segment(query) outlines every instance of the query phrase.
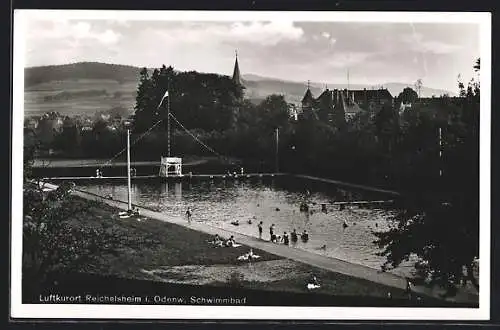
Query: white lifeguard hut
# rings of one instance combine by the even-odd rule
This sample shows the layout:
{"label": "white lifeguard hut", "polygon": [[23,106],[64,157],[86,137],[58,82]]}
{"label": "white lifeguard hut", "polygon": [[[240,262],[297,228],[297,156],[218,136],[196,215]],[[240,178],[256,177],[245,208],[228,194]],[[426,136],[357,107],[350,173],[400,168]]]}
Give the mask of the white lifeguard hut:
{"label": "white lifeguard hut", "polygon": [[182,158],[178,157],[161,157],[160,171],[159,173],[160,177],[181,177],[183,176],[182,171]]}

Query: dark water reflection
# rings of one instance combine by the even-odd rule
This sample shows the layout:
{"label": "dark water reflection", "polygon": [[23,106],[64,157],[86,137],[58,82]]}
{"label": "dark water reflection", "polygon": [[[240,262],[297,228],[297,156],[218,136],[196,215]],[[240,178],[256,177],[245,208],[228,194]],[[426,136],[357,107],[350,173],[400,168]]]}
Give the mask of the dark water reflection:
{"label": "dark water reflection", "polygon": [[[308,230],[310,239],[307,243],[297,242],[294,247],[379,269],[384,259],[375,254],[379,249],[373,244],[374,236],[371,230],[383,230],[388,228],[391,211],[380,209],[346,208],[340,211],[338,205],[328,205],[334,201],[375,200],[389,200],[391,196],[348,190],[330,185],[313,183],[302,180],[282,179],[251,181],[209,181],[166,183],[147,183],[133,184],[132,198],[134,203],[171,215],[182,216],[189,206],[193,212],[192,221],[199,221],[240,233],[258,237],[257,223],[262,220],[264,224],[263,239],[269,239],[269,226],[274,223],[278,236],[285,232],[289,233],[295,228],[299,233]],[[127,200],[127,188],[126,183],[119,185],[87,185],[81,188],[101,195],[112,194],[114,199]],[[309,202],[310,212],[299,212],[299,204],[305,200]],[[327,213],[321,211],[321,203],[327,203]],[[241,225],[235,226],[230,223],[237,219]],[[408,269],[404,267],[396,272],[407,273]],[[342,225],[345,221],[349,226],[344,229]],[[319,248],[326,244],[325,250]]]}

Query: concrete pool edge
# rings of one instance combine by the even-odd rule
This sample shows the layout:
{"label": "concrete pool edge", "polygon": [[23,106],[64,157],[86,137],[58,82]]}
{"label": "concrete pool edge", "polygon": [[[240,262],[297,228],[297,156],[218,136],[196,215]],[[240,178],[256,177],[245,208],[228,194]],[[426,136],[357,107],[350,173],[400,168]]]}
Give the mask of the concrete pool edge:
{"label": "concrete pool edge", "polygon": [[329,183],[352,188],[359,189],[367,191],[377,192],[396,196],[400,196],[401,194],[400,192],[369,186],[346,182],[338,180],[319,177],[317,177],[305,174],[285,174],[297,178],[311,180],[325,183]]}

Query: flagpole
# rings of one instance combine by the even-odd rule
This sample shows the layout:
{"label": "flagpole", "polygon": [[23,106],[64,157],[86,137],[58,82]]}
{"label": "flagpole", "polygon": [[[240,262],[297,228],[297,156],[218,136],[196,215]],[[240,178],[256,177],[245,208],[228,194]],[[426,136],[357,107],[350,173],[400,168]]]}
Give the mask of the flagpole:
{"label": "flagpole", "polygon": [[279,171],[279,128],[275,128],[275,141],[276,145],[275,152],[276,152],[275,157],[275,170],[277,174]]}
{"label": "flagpole", "polygon": [[439,132],[439,175],[441,178],[442,174],[442,129],[440,126],[438,130]]}
{"label": "flagpole", "polygon": [[170,151],[171,147],[170,142],[170,105],[169,88],[168,88],[166,93],[167,101],[167,157],[170,157]]}
{"label": "flagpole", "polygon": [[132,210],[131,191],[131,175],[130,156],[130,130],[131,129],[127,128],[127,168],[128,192],[128,209],[129,211]]}

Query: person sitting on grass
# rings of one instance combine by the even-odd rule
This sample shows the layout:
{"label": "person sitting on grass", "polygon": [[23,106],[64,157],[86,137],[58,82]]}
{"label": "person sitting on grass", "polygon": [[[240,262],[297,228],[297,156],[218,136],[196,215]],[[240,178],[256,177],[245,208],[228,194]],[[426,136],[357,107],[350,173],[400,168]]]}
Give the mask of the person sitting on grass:
{"label": "person sitting on grass", "polygon": [[226,242],[226,244],[225,242],[226,247],[233,247],[235,244],[234,236],[231,236]]}
{"label": "person sitting on grass", "polygon": [[312,275],[306,286],[308,290],[320,288],[321,285],[320,285],[319,281],[315,275],[313,273]]}
{"label": "person sitting on grass", "polygon": [[277,235],[273,233],[271,236],[271,242],[276,243],[278,241],[278,237]]}
{"label": "person sitting on grass", "polygon": [[215,234],[215,235],[212,241],[211,242],[215,244],[217,242],[221,240],[218,234]]}
{"label": "person sitting on grass", "polygon": [[223,246],[224,242],[223,241],[219,236],[220,235],[216,234],[213,239],[213,240],[208,243],[210,243],[214,244],[216,247],[220,247]]}

